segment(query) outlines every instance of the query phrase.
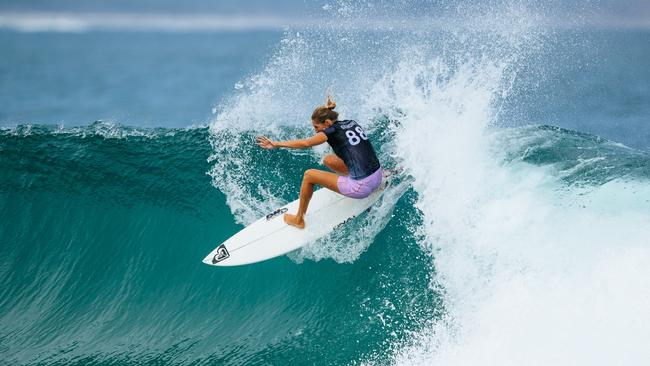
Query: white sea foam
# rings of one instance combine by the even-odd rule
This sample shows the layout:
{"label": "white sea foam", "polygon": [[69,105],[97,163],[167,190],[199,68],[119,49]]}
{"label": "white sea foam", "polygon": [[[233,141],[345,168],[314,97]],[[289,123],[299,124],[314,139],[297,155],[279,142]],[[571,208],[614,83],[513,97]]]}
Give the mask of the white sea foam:
{"label": "white sea foam", "polygon": [[[650,269],[645,265],[650,257],[650,182],[617,180],[598,187],[572,187],[561,181],[564,172],[552,171],[553,167],[536,167],[516,161],[506,163],[499,159],[497,140],[491,138],[486,129],[493,123],[500,97],[509,84],[509,59],[470,58],[459,66],[451,67],[444,60],[422,57],[411,51],[394,71],[377,84],[374,103],[378,106],[392,104],[395,118],[400,120],[395,141],[400,162],[414,178],[413,186],[420,196],[416,206],[422,213],[427,240],[421,243],[435,254],[436,284],[444,288],[447,315],[415,336],[410,346],[396,352],[395,363],[401,365],[441,365],[502,364],[510,365],[643,364],[650,358],[648,343],[650,337]],[[575,165],[579,167],[594,163],[593,159]]]}
{"label": "white sea foam", "polygon": [[[434,263],[440,275],[438,279],[445,288],[448,317],[421,332],[412,345],[398,353],[395,364],[409,365],[420,364],[463,365],[477,363],[513,365],[576,365],[645,364],[650,355],[646,346],[649,339],[650,273],[646,265],[650,257],[648,242],[650,231],[650,190],[647,183],[612,182],[588,192],[558,191],[556,185],[521,181],[522,177],[537,173],[520,166],[518,190],[503,189],[497,198],[488,199],[473,208],[482,213],[465,229],[479,238],[468,242],[454,241],[455,233],[449,233],[432,244],[440,248]],[[432,203],[423,198],[420,204],[425,207]]]}

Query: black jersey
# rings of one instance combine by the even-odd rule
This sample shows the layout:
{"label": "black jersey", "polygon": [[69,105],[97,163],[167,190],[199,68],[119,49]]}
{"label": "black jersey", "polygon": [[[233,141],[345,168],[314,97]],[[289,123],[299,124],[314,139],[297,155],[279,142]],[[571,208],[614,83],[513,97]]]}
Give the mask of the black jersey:
{"label": "black jersey", "polygon": [[338,157],[342,159],[348,168],[350,178],[357,180],[366,178],[379,169],[380,165],[374,150],[363,130],[355,121],[352,120],[336,121],[334,124],[323,131],[327,136],[327,141]]}

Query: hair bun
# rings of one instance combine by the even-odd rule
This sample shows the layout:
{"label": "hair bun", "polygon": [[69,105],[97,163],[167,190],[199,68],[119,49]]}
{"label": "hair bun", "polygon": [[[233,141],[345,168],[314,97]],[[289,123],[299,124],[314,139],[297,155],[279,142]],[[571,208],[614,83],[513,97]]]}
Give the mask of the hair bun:
{"label": "hair bun", "polygon": [[328,96],[327,99],[326,104],[326,108],[331,110],[335,109],[336,105],[336,103],[332,100],[331,96]]}
{"label": "hair bun", "polygon": [[334,111],[336,104],[332,99],[332,97],[328,94],[325,105],[318,106],[312,114],[312,121],[315,121],[321,124],[328,120],[328,119],[334,122],[338,120],[338,112]]}

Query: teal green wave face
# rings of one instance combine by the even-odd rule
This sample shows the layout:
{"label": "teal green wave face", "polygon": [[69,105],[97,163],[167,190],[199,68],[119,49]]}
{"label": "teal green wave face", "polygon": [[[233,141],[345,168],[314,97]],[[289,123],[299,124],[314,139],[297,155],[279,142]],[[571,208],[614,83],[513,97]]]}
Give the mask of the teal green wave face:
{"label": "teal green wave face", "polygon": [[[3,359],[13,364],[55,363],[82,364],[134,363],[141,364],[231,363],[285,363],[352,362],[360,356],[384,358],[390,353],[390,341],[404,339],[409,331],[420,328],[420,319],[435,318],[441,310],[437,293],[430,289],[430,257],[423,255],[408,228],[409,222],[418,218],[410,203],[416,198],[412,191],[403,196],[396,210],[407,221],[390,221],[363,255],[352,264],[338,264],[331,260],[294,262],[285,256],[252,266],[224,269],[205,266],[200,260],[217,245],[243,227],[236,223],[223,194],[211,184],[209,157],[211,153],[208,129],[135,129],[124,127],[96,124],[90,127],[61,131],[45,126],[23,126],[11,131],[3,131],[0,137],[2,179],[0,193],[2,298],[0,305],[0,342]],[[250,166],[251,172],[259,171],[266,187],[273,189],[298,182],[288,174],[304,168],[304,155],[285,160],[286,174],[274,176],[264,169],[264,159]],[[293,198],[298,192],[286,189],[286,198]]]}
{"label": "teal green wave face", "polygon": [[[183,129],[140,129],[97,124],[65,131],[45,126],[23,126],[0,133],[0,239],[0,291],[0,352],[9,364],[186,364],[199,363],[238,364],[346,364],[366,360],[384,365],[411,343],[413,333],[421,332],[449,316],[442,288],[436,284],[435,247],[423,248],[423,213],[417,208],[418,194],[409,188],[397,199],[391,216],[370,242],[352,257],[342,255],[356,244],[348,240],[371,223],[360,216],[322,246],[331,253],[302,252],[250,266],[217,269],[201,264],[201,259],[217,245],[240,229],[223,193],[212,185],[215,179],[211,143],[233,136],[211,135],[207,128]],[[648,155],[589,135],[545,126],[494,131],[495,141],[501,141],[502,164],[531,164],[557,172],[569,170],[590,159],[595,162],[558,177],[564,184],[596,187],[616,179],[650,180]],[[242,181],[253,195],[257,189],[279,191],[281,199],[293,199],[297,194],[298,173],[314,160],[307,155],[282,154],[281,164],[252,147],[252,133],[242,135],[237,154],[253,151],[248,167],[260,180]],[[380,151],[392,142],[384,136],[375,138]]]}

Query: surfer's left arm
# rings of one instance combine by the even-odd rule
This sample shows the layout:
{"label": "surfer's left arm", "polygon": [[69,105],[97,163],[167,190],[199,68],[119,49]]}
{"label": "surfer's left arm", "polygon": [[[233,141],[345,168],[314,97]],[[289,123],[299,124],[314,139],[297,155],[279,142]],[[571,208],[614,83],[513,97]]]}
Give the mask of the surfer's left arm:
{"label": "surfer's left arm", "polygon": [[324,132],[320,132],[310,137],[305,139],[282,141],[273,141],[266,137],[262,136],[257,137],[257,144],[261,147],[267,149],[279,148],[280,147],[302,149],[311,147],[317,145],[319,145],[327,141],[327,137]]}

